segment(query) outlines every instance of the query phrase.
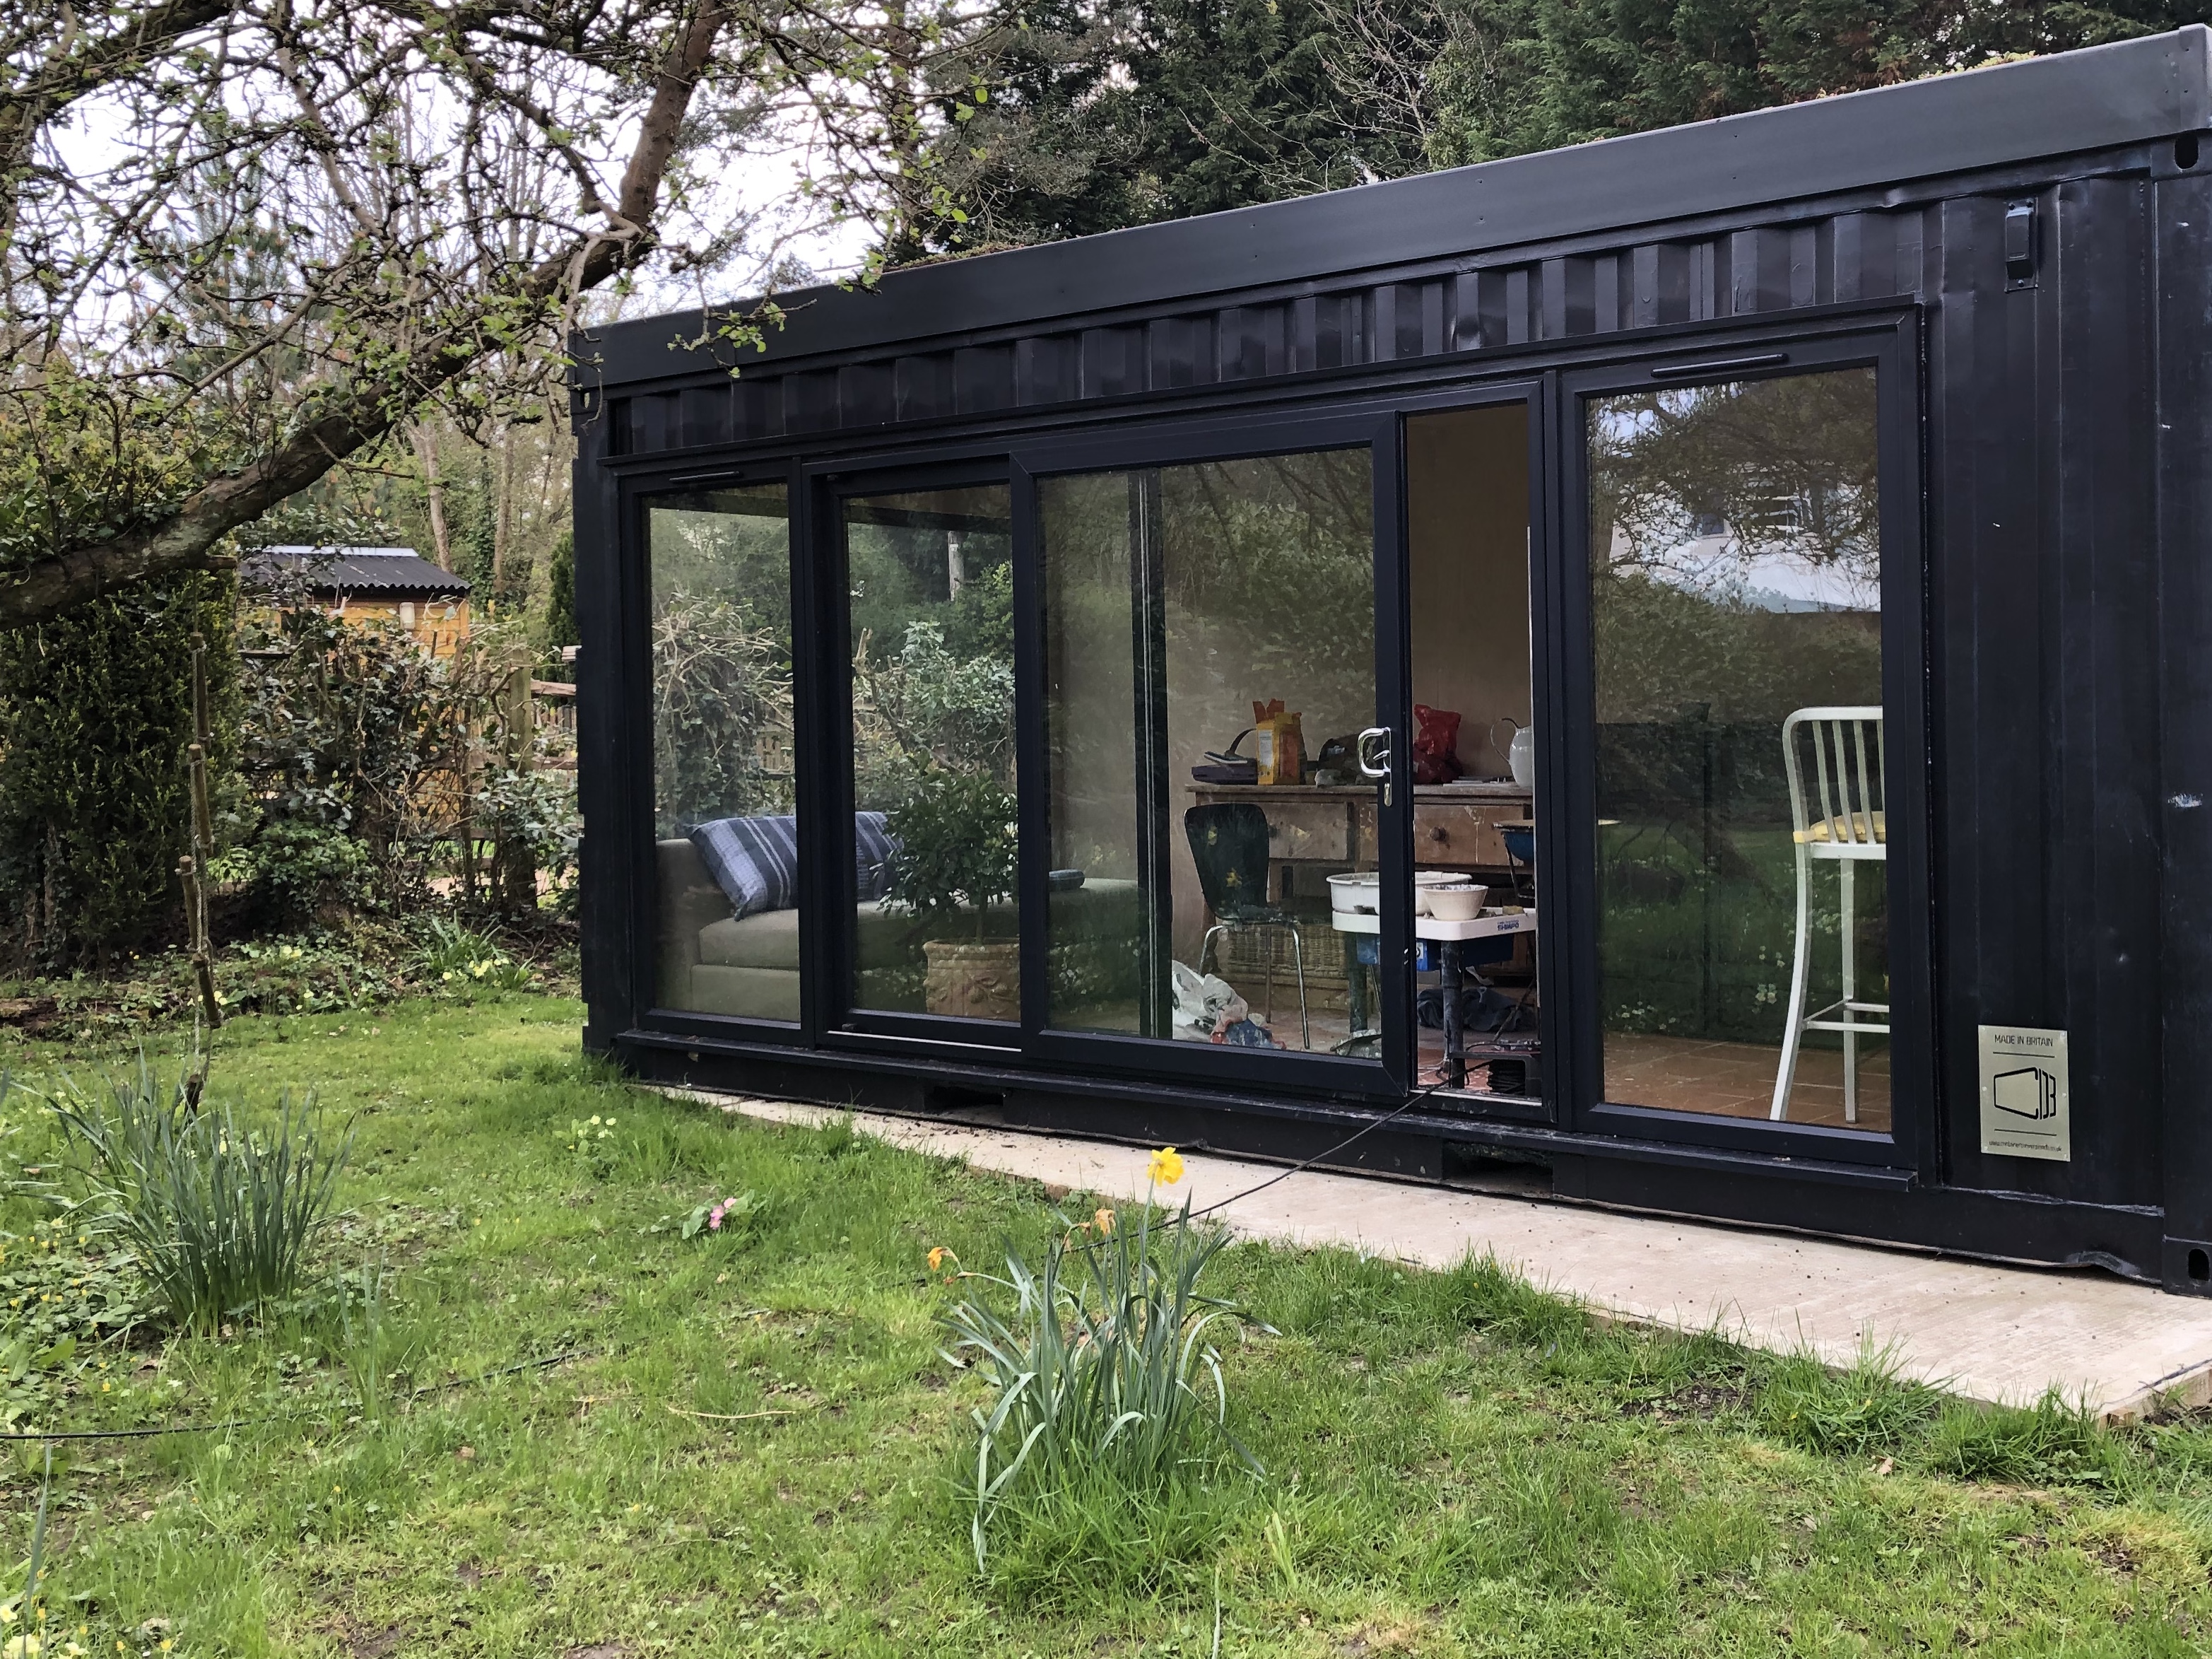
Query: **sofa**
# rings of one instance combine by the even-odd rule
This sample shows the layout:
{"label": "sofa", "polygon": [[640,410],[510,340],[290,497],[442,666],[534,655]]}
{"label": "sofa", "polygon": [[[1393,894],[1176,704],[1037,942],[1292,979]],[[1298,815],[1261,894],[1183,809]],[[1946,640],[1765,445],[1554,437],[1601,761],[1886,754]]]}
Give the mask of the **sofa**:
{"label": "sofa", "polygon": [[[799,912],[793,908],[766,910],[739,918],[690,839],[669,839],[657,842],[659,1006],[675,1010],[795,1022],[799,1018]],[[1072,930],[1078,938],[1103,945],[1117,942],[1122,954],[1139,931],[1138,884],[1126,880],[1097,880],[1054,894],[1057,944]],[[918,944],[927,939],[974,934],[972,912],[925,923],[881,900],[858,904],[856,917],[861,962],[918,962]],[[863,1007],[913,1007],[917,975],[896,969],[871,970],[863,966],[857,1000]],[[983,931],[1008,938],[1016,933],[1016,913],[1012,906],[994,906]]]}

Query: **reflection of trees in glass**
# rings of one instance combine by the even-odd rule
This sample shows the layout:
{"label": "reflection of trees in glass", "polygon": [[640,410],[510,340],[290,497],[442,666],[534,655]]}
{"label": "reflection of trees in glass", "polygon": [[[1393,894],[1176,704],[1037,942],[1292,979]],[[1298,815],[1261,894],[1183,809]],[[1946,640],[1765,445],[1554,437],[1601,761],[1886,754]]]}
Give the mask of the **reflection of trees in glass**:
{"label": "reflection of trees in glass", "polygon": [[682,506],[654,507],[648,520],[654,604],[652,632],[654,681],[653,732],[657,835],[679,836],[698,822],[729,816],[779,813],[795,811],[792,750],[793,707],[787,522],[781,486],[691,498]]}
{"label": "reflection of trees in glass", "polygon": [[929,764],[987,772],[1003,784],[1010,780],[1012,760],[1013,673],[1011,648],[963,657],[949,647],[942,624],[919,619],[907,625],[903,642],[891,654],[878,654],[872,639],[862,635],[854,658],[856,784],[863,796],[881,793],[873,787]]}
{"label": "reflection of trees in glass", "polygon": [[1728,599],[1708,599],[1634,573],[1600,572],[1594,578],[1594,643],[1597,662],[1597,721],[1601,726],[1675,719],[1685,708],[1703,708],[1705,718],[1725,724],[1771,724],[1777,731],[1790,711],[1811,705],[1878,702],[1881,699],[1880,616],[1867,612],[1774,612]]}
{"label": "reflection of trees in glass", "polygon": [[[1806,706],[1881,703],[1882,685],[1876,404],[1873,371],[1852,369],[1736,385],[1635,392],[1595,402],[1589,421],[1597,806],[1600,817],[1598,943],[1605,1029],[1764,1043],[1778,1041],[1792,945],[1796,876],[1780,730],[1789,713]],[[1885,969],[1879,882],[1863,890],[1858,929],[1863,988],[1881,984]],[[1815,932],[1832,932],[1833,910],[1816,906]]]}
{"label": "reflection of trees in glass", "polygon": [[1013,690],[1011,542],[1006,490],[994,486],[868,498],[848,506],[846,540],[851,613],[855,799],[861,807],[893,807],[906,798],[920,770],[931,766],[982,774],[1010,787],[1013,764]]}
{"label": "reflection of trees in glass", "polygon": [[1374,590],[1371,474],[1368,453],[1362,449],[1266,457],[1165,469],[1160,476],[1168,543],[1164,574],[1168,604],[1186,623],[1213,631],[1219,650],[1234,663],[1237,684],[1220,688],[1234,699],[1264,695],[1297,696],[1322,707],[1361,709],[1372,702]]}
{"label": "reflection of trees in glass", "polygon": [[1595,402],[1590,422],[1593,601],[1599,724],[1669,719],[1696,706],[1714,721],[1778,723],[1794,708],[1881,700],[1877,425],[1873,370],[1850,369],[1728,385],[1626,394]]}
{"label": "reflection of trees in glass", "polygon": [[1682,544],[1702,537],[1727,536],[1744,557],[1780,557],[1810,566],[1840,565],[1860,585],[1879,580],[1877,458],[1874,370],[1868,368],[1620,395],[1595,404],[1591,425],[1593,546],[1601,562],[1661,567]]}
{"label": "reflection of trees in glass", "polygon": [[793,695],[788,641],[750,623],[745,608],[726,600],[678,594],[662,605],[653,622],[655,785],[659,836],[680,836],[697,823],[723,817],[784,813],[795,810],[791,754]]}

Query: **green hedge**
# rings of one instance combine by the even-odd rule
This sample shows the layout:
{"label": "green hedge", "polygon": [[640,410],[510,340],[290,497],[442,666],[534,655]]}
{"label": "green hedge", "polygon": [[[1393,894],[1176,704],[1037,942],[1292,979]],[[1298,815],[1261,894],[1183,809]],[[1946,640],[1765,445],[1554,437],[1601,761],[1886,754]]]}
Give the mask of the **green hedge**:
{"label": "green hedge", "polygon": [[0,635],[0,960],[22,969],[101,964],[112,952],[162,940],[181,925],[176,867],[189,840],[185,750],[191,734],[191,644],[195,633],[205,637],[215,734],[214,776],[229,778],[238,724],[237,664],[233,645],[236,586],[228,576],[197,573],[96,601],[52,621]]}

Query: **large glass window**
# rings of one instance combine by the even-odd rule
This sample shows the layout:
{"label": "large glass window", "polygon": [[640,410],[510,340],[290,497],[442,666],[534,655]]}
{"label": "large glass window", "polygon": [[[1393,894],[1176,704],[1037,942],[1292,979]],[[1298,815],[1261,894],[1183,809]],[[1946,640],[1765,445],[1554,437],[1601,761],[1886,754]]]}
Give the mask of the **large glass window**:
{"label": "large glass window", "polygon": [[1375,1018],[1358,953],[1372,957],[1374,935],[1333,927],[1330,878],[1375,869],[1376,790],[1357,774],[1352,740],[1375,720],[1376,678],[1371,459],[1364,447],[1044,479],[1039,483],[1051,878],[1047,930],[1050,1024],[1054,1027],[1279,1049],[1353,1048]]}
{"label": "large glass window", "polygon": [[855,1008],[999,1021],[1020,1018],[1016,865],[1011,510],[1006,486],[992,484],[851,496],[842,502],[852,669],[852,774],[858,902],[852,933]]}
{"label": "large glass window", "polygon": [[1589,404],[1600,984],[1605,1100],[1666,1109],[1886,1131],[1890,1127],[1886,779],[1875,371],[1853,368],[1594,398]]}
{"label": "large glass window", "polygon": [[657,998],[669,1009],[786,1021],[799,1018],[799,950],[788,513],[784,486],[769,484],[653,499],[645,507],[652,589],[653,750],[658,899]]}

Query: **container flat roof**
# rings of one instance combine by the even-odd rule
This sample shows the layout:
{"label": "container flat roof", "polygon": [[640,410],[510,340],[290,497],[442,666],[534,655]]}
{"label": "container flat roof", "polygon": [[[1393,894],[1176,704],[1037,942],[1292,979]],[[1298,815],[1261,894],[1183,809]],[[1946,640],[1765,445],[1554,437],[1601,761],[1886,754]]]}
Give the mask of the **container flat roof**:
{"label": "container flat roof", "polygon": [[1165,306],[1251,286],[1310,281],[1586,234],[2130,145],[2212,128],[2212,30],[2196,24],[2167,33],[1275,203],[892,271],[871,291],[820,287],[775,295],[788,320],[769,334],[767,352],[672,349],[672,342],[702,332],[698,310],[586,330],[578,340],[579,379],[610,385],[665,380],[720,363],[770,362],[872,348],[1127,307]]}

